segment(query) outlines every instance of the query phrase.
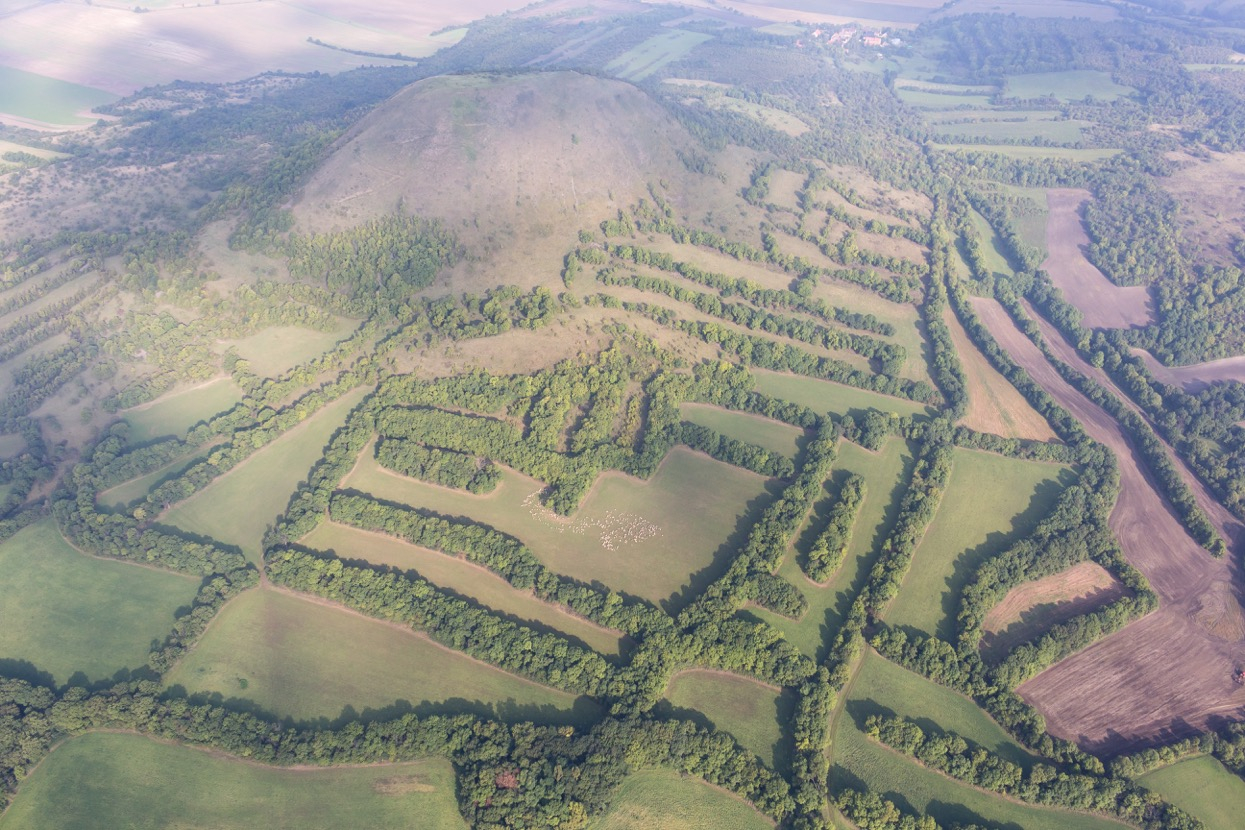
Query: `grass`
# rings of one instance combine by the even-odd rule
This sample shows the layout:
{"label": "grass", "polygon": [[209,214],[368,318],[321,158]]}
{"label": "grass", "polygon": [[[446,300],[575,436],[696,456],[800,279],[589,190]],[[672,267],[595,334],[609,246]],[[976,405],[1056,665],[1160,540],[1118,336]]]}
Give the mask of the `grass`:
{"label": "grass", "polygon": [[275,377],[298,365],[325,353],[341,340],[347,337],[356,325],[354,321],[342,319],[337,327],[329,331],[325,331],[293,326],[277,326],[265,329],[253,335],[231,342],[238,354],[250,363],[251,371],[260,377]]}
{"label": "grass", "polygon": [[[346,707],[364,711],[393,707],[396,701],[434,706],[440,709],[481,711],[492,709],[505,716],[566,721],[577,701],[573,695],[523,679],[438,645],[421,634],[302,597],[262,588],[246,592],[227,604],[194,650],[164,678],[168,686],[182,685],[190,693],[207,693],[245,700],[274,715],[304,720],[338,718]],[[595,707],[588,703],[578,714],[595,714]]]}
{"label": "grass", "polygon": [[605,70],[625,80],[635,82],[648,77],[670,63],[683,57],[699,45],[713,39],[711,35],[675,29],[655,35],[619,56],[604,66]]}
{"label": "grass", "polygon": [[1004,95],[1022,99],[1053,98],[1063,101],[1078,101],[1088,97],[1103,101],[1110,101],[1136,93],[1135,89],[1115,83],[1108,72],[1096,70],[1067,70],[1053,72],[1012,75],[1007,76]]}
{"label": "grass", "polygon": [[865,716],[883,710],[915,720],[924,728],[933,728],[946,732],[954,732],[986,748],[1013,763],[1028,767],[1038,760],[1007,733],[969,698],[887,660],[870,649],[867,649],[852,684],[849,704],[847,710],[839,715],[840,720],[849,719],[863,711]]}
{"label": "grass", "polygon": [[954,617],[960,593],[980,563],[1005,549],[1007,545],[1033,527],[1051,508],[1071,476],[1067,468],[1056,465],[1017,460],[985,452],[959,449],[954,451],[952,471],[944,497],[918,549],[900,591],[886,614],[887,623],[935,634],[947,640],[954,640]]}
{"label": "grass", "polygon": [[681,413],[685,420],[714,430],[733,439],[747,441],[790,458],[794,457],[798,449],[799,440],[803,435],[803,431],[797,428],[772,419],[704,404],[682,404]]}
{"label": "grass", "polygon": [[756,607],[751,612],[782,631],[790,642],[812,659],[821,659],[831,633],[837,630],[850,606],[851,599],[862,585],[878,548],[893,524],[899,497],[910,475],[913,459],[912,448],[897,438],[891,438],[877,454],[846,442],[841,443],[826,496],[814,505],[811,518],[796,540],[796,551],[806,552],[825,523],[839,487],[850,472],[860,475],[866,480],[867,492],[855,524],[852,537],[844,563],[826,585],[820,586],[810,582],[802,573],[796,556],[788,554],[778,573],[798,588],[809,602],[809,610],[798,622]]}
{"label": "grass", "polygon": [[92,733],[71,739],[56,749],[21,786],[17,797],[0,822],[2,830],[88,830],[105,827],[144,830],[194,826],[228,830],[260,827],[293,830],[331,830],[342,827],[366,827],[380,830],[417,827],[438,830],[467,827],[456,805],[454,771],[447,760],[433,759],[401,764],[309,770],[291,770],[268,767],[189,747],[169,744],[135,734]]}
{"label": "grass", "polygon": [[34,147],[9,141],[0,140],[0,163],[4,162],[3,154],[9,152],[15,152],[26,153],[42,159],[48,160],[67,157],[67,154],[41,148]]}
{"label": "grass", "polygon": [[940,134],[943,138],[960,137],[987,140],[1014,139],[1025,140],[1043,139],[1057,143],[1075,143],[1081,141],[1083,128],[1090,122],[1071,120],[1025,120],[1015,121],[1010,120],[978,121],[965,123],[941,124],[931,128],[933,132]]}
{"label": "grass", "polygon": [[697,779],[666,770],[647,770],[632,774],[623,781],[610,807],[602,817],[590,825],[591,830],[650,830],[657,827],[666,830],[769,830],[774,824],[743,800]]}
{"label": "grass", "polygon": [[343,484],[386,499],[450,515],[467,516],[521,539],[552,570],[586,581],[598,580],[612,588],[655,601],[671,600],[677,604],[683,591],[699,591],[721,572],[726,557],[769,500],[765,478],[678,447],[666,457],[651,480],[644,481],[619,473],[604,473],[571,520],[555,516],[536,503],[534,495],[542,489],[541,483],[505,468],[498,489],[481,497],[396,476],[382,470],[366,452]]}
{"label": "grass", "polygon": [[124,506],[146,496],[155,485],[178,474],[193,464],[207,457],[212,449],[204,449],[194,451],[155,471],[110,488],[98,494],[97,502],[114,507]]}
{"label": "grass", "polygon": [[116,100],[118,96],[105,91],[5,66],[0,66],[0,112],[24,119],[61,126],[80,126],[92,124],[98,119],[79,117],[79,113]]}
{"label": "grass", "polygon": [[463,559],[423,548],[377,534],[330,522],[325,522],[300,542],[319,550],[330,550],[345,559],[359,559],[375,564],[392,566],[404,570],[415,570],[425,579],[529,625],[553,630],[576,639],[601,653],[618,654],[622,634],[594,624],[537,598],[530,591],[519,591],[496,575]]}
{"label": "grass", "polygon": [[757,392],[809,407],[821,413],[848,414],[860,414],[869,409],[900,415],[914,415],[929,414],[929,409],[922,404],[869,391],[804,376],[769,371],[753,368]]}
{"label": "grass", "polygon": [[[782,742],[783,734],[780,721],[788,719],[792,714],[782,704],[778,691],[749,678],[717,671],[691,670],[674,675],[665,697],[676,710],[690,710],[701,715],[716,728],[732,734],[741,746],[753,752],[768,765],[778,766],[784,755]],[[692,713],[691,719],[702,720]]]}
{"label": "grass", "polygon": [[171,435],[182,436],[191,426],[229,409],[241,399],[243,393],[231,379],[223,378],[183,391],[171,393],[138,408],[127,410],[122,417],[130,426],[130,443],[141,444],[159,437]]}
{"label": "grass", "polygon": [[970,208],[970,222],[981,241],[981,249],[986,265],[994,275],[1014,276],[1014,271],[1003,252],[1001,241],[993,227],[986,218],[974,209]]}
{"label": "grass", "polygon": [[924,89],[901,88],[894,91],[898,98],[906,104],[915,108],[944,110],[963,108],[967,110],[974,109],[989,109],[993,106],[992,101],[992,95],[978,94],[949,94],[942,92]]}
{"label": "grass", "polygon": [[977,152],[990,153],[1021,159],[1050,158],[1081,162],[1092,162],[1116,156],[1122,151],[1115,149],[1049,147],[1040,147],[1021,145],[990,145],[939,143],[932,143],[934,147],[947,151]]}
{"label": "grass", "polygon": [[211,537],[226,543],[239,546],[252,561],[259,562],[262,534],[284,510],[298,484],[306,479],[310,468],[320,457],[331,436],[344,421],[350,411],[366,394],[367,389],[357,389],[339,399],[255,454],[190,498],[176,505],[161,517],[161,521],[191,533]]}
{"label": "grass", "polygon": [[1210,755],[1180,761],[1147,774],[1138,779],[1140,783],[1201,820],[1208,830],[1235,830],[1241,826],[1241,816],[1245,814],[1245,783]]}
{"label": "grass", "polygon": [[[831,772],[832,793],[847,785],[872,791],[910,811],[927,813],[944,826],[969,823],[1040,830],[1118,830],[1126,825],[1099,817],[1064,810],[1031,806],[971,787],[932,770],[866,737],[861,729],[867,716],[885,709],[956,732],[997,750],[1007,737],[967,699],[869,653],[856,678],[833,735],[834,766]],[[1005,744],[1001,748],[1012,757],[1022,750]]]}
{"label": "grass", "polygon": [[24,439],[20,433],[11,433],[13,434],[0,435],[0,458],[10,458],[16,455],[25,449],[26,444]]}
{"label": "grass", "polygon": [[198,579],[121,562],[94,558],[75,551],[62,537],[53,520],[47,519],[25,528],[0,546],[0,570],[6,575],[0,583],[0,657],[31,662],[38,670],[50,673],[60,684],[79,672],[92,681],[111,678],[118,670],[145,667],[152,640],[161,640],[172,629],[177,609],[191,602],[199,585]]}

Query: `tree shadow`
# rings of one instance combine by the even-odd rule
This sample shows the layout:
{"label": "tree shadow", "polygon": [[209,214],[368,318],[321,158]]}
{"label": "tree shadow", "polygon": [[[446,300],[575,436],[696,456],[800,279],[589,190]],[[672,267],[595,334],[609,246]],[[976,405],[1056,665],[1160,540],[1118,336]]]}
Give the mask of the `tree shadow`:
{"label": "tree shadow", "polygon": [[934,634],[945,641],[955,642],[958,635],[956,621],[964,588],[969,584],[981,566],[989,559],[1003,552],[1014,543],[1028,534],[1051,512],[1059,497],[1075,478],[1075,474],[1067,470],[1062,470],[1057,481],[1040,481],[1034,489],[1024,510],[1012,517],[1009,530],[990,532],[982,543],[959,554],[952,563],[952,572],[944,581],[945,588],[940,597],[941,617]]}
{"label": "tree shadow", "polygon": [[771,505],[781,494],[784,487],[782,482],[771,479],[764,484],[764,493],[747,502],[742,513],[737,516],[734,528],[714,553],[709,564],[689,576],[689,581],[678,591],[659,603],[660,607],[669,614],[675,615],[692,602],[729,569],[731,563],[745,545],[753,527],[759,519],[763,511]]}
{"label": "tree shadow", "polygon": [[33,685],[56,689],[57,685],[52,674],[39,668],[31,662],[24,659],[0,658],[0,676],[12,679],[21,680]]}

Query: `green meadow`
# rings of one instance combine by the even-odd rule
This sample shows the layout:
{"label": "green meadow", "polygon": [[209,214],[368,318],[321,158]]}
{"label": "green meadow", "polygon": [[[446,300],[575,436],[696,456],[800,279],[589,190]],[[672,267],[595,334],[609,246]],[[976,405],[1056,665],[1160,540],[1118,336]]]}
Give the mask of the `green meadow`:
{"label": "green meadow", "polygon": [[51,518],[23,529],[0,546],[0,640],[0,658],[27,661],[39,670],[50,673],[59,685],[80,672],[90,681],[109,678],[122,669],[145,668],[152,642],[162,640],[172,629],[178,609],[189,604],[199,588],[199,579],[141,566],[88,556],[75,550],[65,541]]}
{"label": "green meadow", "polygon": [[[194,650],[165,677],[166,686],[182,686],[191,694],[204,693],[244,699],[277,716],[300,720],[335,719],[349,706],[357,712],[386,709],[401,700],[410,705],[429,704],[453,710],[494,710],[499,714],[544,720],[570,720],[577,702],[575,696],[505,672],[440,645],[410,629],[359,615],[343,608],[266,588],[245,592],[225,606]],[[581,703],[579,714],[596,714],[595,706]]]}
{"label": "green meadow", "polygon": [[217,830],[249,830],[260,827],[276,830],[336,830],[347,826],[380,830],[418,827],[422,830],[465,830],[466,825],[456,806],[454,772],[448,761],[438,759],[375,766],[291,770],[265,766],[213,752],[165,743],[135,734],[90,733],[69,740],[54,751],[20,787],[16,798],[0,820],[1,830],[62,830],[202,828]]}
{"label": "green meadow", "polygon": [[1072,474],[1060,465],[1023,461],[980,451],[956,449],[950,479],[940,505],[917,550],[900,591],[885,615],[888,623],[953,640],[955,616],[961,591],[977,568],[986,559],[1003,551],[1011,542],[1027,533],[1049,512]]}

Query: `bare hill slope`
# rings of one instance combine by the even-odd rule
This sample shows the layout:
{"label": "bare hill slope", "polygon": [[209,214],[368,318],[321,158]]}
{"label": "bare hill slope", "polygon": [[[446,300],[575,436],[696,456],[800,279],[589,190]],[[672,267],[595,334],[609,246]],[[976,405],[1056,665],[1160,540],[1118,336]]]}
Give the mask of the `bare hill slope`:
{"label": "bare hill slope", "polygon": [[[330,156],[305,187],[294,209],[300,226],[317,231],[350,226],[395,210],[400,201],[409,212],[443,219],[458,234],[475,256],[490,260],[548,266],[547,255],[561,256],[573,242],[577,231],[612,216],[644,195],[650,182],[681,180],[689,175],[677,154],[694,140],[660,105],[629,84],[566,72],[496,76],[445,76],[414,83],[373,111],[340,140]],[[489,255],[505,251],[504,261]]]}

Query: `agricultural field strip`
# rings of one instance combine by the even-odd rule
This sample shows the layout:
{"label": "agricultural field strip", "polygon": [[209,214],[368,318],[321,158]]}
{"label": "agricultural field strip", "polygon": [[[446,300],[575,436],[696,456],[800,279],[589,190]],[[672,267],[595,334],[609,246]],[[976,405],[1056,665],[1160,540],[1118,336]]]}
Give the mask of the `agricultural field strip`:
{"label": "agricultural field strip", "polygon": [[[1206,718],[1236,707],[1226,695],[1239,689],[1228,679],[1226,668],[1240,659],[1239,646],[1218,639],[1191,619],[1200,609],[1200,598],[1214,582],[1230,580],[1227,562],[1213,559],[1190,539],[1150,482],[1119,426],[1103,411],[1066,384],[1033,343],[1018,330],[1005,310],[994,301],[974,300],[975,310],[1000,345],[1098,440],[1114,452],[1120,464],[1121,492],[1110,521],[1127,558],[1145,574],[1161,598],[1160,610],[1051,667],[1020,687],[1019,692],[1046,716],[1051,734],[1080,740],[1105,751],[1148,737],[1181,717],[1194,728]],[[1137,665],[1149,667],[1142,676],[1134,672]]]}

